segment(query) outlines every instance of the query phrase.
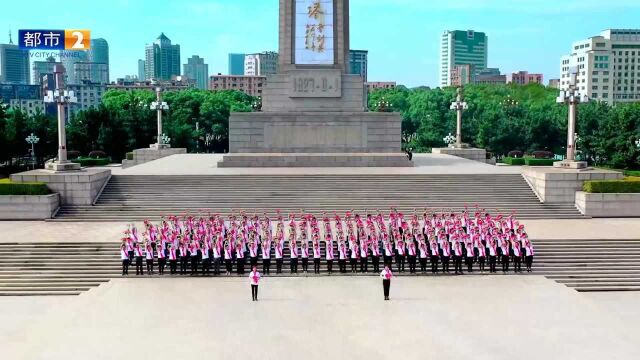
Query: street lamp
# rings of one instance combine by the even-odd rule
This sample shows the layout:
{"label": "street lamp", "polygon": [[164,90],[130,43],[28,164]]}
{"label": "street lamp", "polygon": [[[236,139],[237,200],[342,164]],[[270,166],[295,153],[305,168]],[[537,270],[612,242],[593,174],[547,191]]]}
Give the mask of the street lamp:
{"label": "street lamp", "polygon": [[252,103],[252,109],[257,112],[260,112],[262,109],[262,99],[259,95]]}
{"label": "street lamp", "polygon": [[157,110],[157,144],[153,144],[151,147],[159,150],[164,148],[171,147],[165,142],[163,142],[162,116],[162,111],[170,109],[167,103],[162,101],[162,89],[157,81],[152,81],[152,84],[158,84],[155,89],[156,93],[156,101],[152,102],[150,106],[151,110]]}
{"label": "street lamp", "polygon": [[27,143],[31,145],[31,155],[33,167],[35,168],[35,150],[34,145],[38,143],[40,139],[32,133],[25,139]]}
{"label": "street lamp", "polygon": [[453,102],[450,107],[451,110],[455,110],[457,113],[457,124],[456,137],[456,141],[455,148],[462,148],[462,136],[461,132],[462,124],[462,115],[464,110],[468,109],[468,104],[462,100],[464,100],[463,95],[463,91],[462,87],[457,87],[457,94],[456,101]]}
{"label": "street lamp", "polygon": [[374,105],[378,112],[392,112],[393,104],[388,101],[383,97],[378,101],[374,104]]}
{"label": "street lamp", "polygon": [[60,64],[55,64],[54,69],[55,85],[56,87],[54,91],[48,90],[44,98],[44,103],[56,103],[58,115],[58,155],[57,160],[48,165],[48,169],[56,171],[61,171],[80,170],[80,164],[69,162],[67,158],[66,139],[66,132],[65,106],[78,102],[73,91],[66,90],[64,87],[64,74],[65,70],[64,66]]}
{"label": "street lamp", "polygon": [[635,143],[637,148],[640,149],[640,139],[637,139]]}
{"label": "street lamp", "polygon": [[456,142],[456,137],[449,133],[448,136],[444,137],[443,140],[449,147]]}
{"label": "street lamp", "polygon": [[170,138],[165,134],[164,133],[160,136],[163,145],[169,147],[170,145],[171,138]]}
{"label": "street lamp", "polygon": [[577,135],[575,131],[576,127],[576,112],[578,103],[588,102],[589,100],[587,96],[582,94],[578,91],[577,80],[576,81],[578,69],[574,66],[570,71],[569,90],[561,90],[555,102],[562,104],[568,104],[569,108],[568,115],[567,151],[566,160],[554,163],[554,166],[559,167],[577,169],[587,168],[587,163],[583,161],[576,161],[575,156],[575,144]]}

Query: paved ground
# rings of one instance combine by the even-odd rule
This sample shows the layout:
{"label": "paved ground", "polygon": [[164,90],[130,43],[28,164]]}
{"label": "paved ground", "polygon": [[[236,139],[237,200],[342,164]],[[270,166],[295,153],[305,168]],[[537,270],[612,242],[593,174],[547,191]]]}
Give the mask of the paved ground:
{"label": "paved ground", "polygon": [[[118,222],[96,223],[25,221],[0,221],[0,242],[24,242],[41,241],[48,242],[81,241],[94,242],[119,241],[123,232],[127,227],[127,223]],[[575,220],[523,220],[531,239],[627,239],[640,237],[640,219],[577,219]]]}
{"label": "paved ground", "polygon": [[236,169],[222,168],[217,168],[217,162],[223,158],[221,154],[181,154],[167,157],[148,163],[132,167],[124,170],[119,167],[109,167],[114,175],[211,175],[274,174],[292,175],[311,174],[521,174],[521,166],[495,166],[448,155],[430,154],[417,154],[414,158],[415,167],[409,168],[277,168],[240,168]]}
{"label": "paved ground", "polygon": [[167,359],[201,358],[288,359],[301,355],[308,359],[400,359],[405,358],[476,359],[556,359],[560,357],[572,359],[636,359],[640,356],[639,329],[610,316],[606,308],[574,291],[539,276],[515,277],[401,278],[392,283],[392,301],[382,301],[380,280],[373,278],[269,279],[262,284],[259,303],[251,303],[248,281],[244,279],[118,279],[85,294],[54,305],[21,323],[15,321],[16,314],[22,310],[22,301],[7,302],[0,298],[0,316],[12,319],[1,325],[0,359],[115,359],[132,358]]}

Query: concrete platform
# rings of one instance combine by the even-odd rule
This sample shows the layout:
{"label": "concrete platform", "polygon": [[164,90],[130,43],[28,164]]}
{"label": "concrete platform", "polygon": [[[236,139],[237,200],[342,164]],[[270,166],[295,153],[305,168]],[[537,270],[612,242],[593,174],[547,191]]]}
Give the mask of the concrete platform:
{"label": "concrete platform", "polygon": [[257,154],[251,153],[240,153],[238,154],[226,154],[218,163],[218,168],[243,168],[260,167],[264,168],[291,167],[382,167],[412,167],[413,163],[409,161],[407,155],[402,153],[261,153]]}
{"label": "concrete platform", "polygon": [[[608,309],[572,290],[541,277],[516,277],[398,278],[392,282],[391,301],[383,301],[380,280],[376,278],[288,278],[266,279],[261,285],[258,302],[251,302],[248,279],[130,279],[114,280],[62,304],[58,303],[24,322],[14,321],[15,315],[35,305],[12,301],[12,306],[0,306],[0,316],[9,317],[0,330],[3,339],[0,354],[9,359],[119,359],[135,357],[158,359],[188,358],[214,352],[213,358],[287,359],[302,353],[308,359],[378,359],[421,358],[510,360],[515,359],[557,359],[560,353],[572,359],[636,359],[640,354],[636,339],[640,334],[635,323],[612,317]],[[184,313],[179,313],[168,303],[187,307]],[[135,334],[135,344],[131,343],[131,334]]]}
{"label": "concrete platform", "polygon": [[485,149],[471,148],[456,148],[448,147],[446,148],[433,148],[432,151],[433,154],[439,154],[455,156],[471,160],[480,162],[485,163],[487,162]]}
{"label": "concrete platform", "polygon": [[585,181],[594,180],[614,180],[623,178],[623,174],[620,172],[609,170],[591,168],[583,169],[572,169],[553,167],[532,167],[524,166],[522,172],[523,174],[543,203],[575,203],[576,199],[576,192],[582,190]]}

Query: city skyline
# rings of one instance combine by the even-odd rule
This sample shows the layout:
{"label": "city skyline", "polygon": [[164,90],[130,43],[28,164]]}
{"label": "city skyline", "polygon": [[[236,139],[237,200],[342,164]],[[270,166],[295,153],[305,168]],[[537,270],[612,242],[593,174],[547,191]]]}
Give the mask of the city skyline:
{"label": "city skyline", "polygon": [[[489,45],[488,66],[500,68],[504,74],[524,70],[543,74],[546,79],[559,78],[558,59],[569,52],[572,42],[594,36],[607,28],[636,28],[640,3],[625,0],[611,1],[605,8],[597,1],[566,1],[559,5],[549,0],[509,3],[493,0],[477,3],[467,0],[461,0],[454,3],[431,3],[413,0],[351,0],[351,49],[369,50],[369,80],[374,81],[392,81],[412,87],[424,85],[434,87],[439,86],[440,38],[445,30],[473,30],[485,32],[491,40]],[[277,1],[235,1],[227,0],[207,1],[165,2],[159,6],[157,1],[136,1],[86,2],[72,0],[54,17],[55,3],[35,1],[38,12],[26,12],[21,4],[13,2],[6,4],[0,20],[16,41],[18,29],[39,28],[78,28],[91,30],[94,38],[104,38],[109,42],[111,80],[137,73],[137,61],[144,57],[144,47],[163,32],[180,46],[183,58],[199,55],[210,65],[210,74],[227,73],[229,53],[253,53],[277,49]],[[8,43],[8,33],[0,37],[0,43]]]}

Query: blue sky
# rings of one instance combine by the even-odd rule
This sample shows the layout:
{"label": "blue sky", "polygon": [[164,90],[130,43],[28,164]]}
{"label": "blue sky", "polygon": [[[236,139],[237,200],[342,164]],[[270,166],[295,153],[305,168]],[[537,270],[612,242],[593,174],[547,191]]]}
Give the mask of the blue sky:
{"label": "blue sky", "polygon": [[[640,0],[463,0],[443,1],[421,0],[351,0],[351,48],[369,50],[369,81],[396,81],[411,87],[420,85],[437,86],[440,36],[444,30],[469,29],[486,32],[489,37],[489,67],[500,67],[503,72],[522,70],[544,73],[546,79],[558,77],[560,56],[568,52],[572,42],[596,35],[606,28],[640,28]],[[9,29],[17,36],[18,29],[91,29],[93,37],[106,38],[110,45],[111,79],[137,73],[137,59],[144,57],[144,44],[152,42],[162,32],[181,47],[182,64],[194,53],[205,58],[211,74],[227,72],[227,53],[232,52],[257,52],[265,50],[277,50],[278,0],[67,0],[60,2],[40,0],[23,1],[3,0],[0,15],[0,42],[7,42]]]}

